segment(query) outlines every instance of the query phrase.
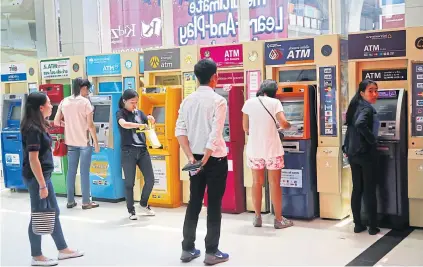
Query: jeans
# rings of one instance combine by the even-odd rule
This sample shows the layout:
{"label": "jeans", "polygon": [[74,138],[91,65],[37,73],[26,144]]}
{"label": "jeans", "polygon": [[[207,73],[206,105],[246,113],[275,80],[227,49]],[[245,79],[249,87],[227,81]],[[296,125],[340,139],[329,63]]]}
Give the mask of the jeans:
{"label": "jeans", "polygon": [[[222,200],[226,187],[226,183],[228,171],[228,162],[226,157],[222,158],[218,158],[210,157],[208,161],[201,171],[195,175],[190,177],[190,198],[187,209],[183,229],[183,235],[182,250],[189,251],[195,248],[196,231],[199,215],[201,209],[206,187],[207,186],[208,197],[207,220],[207,234],[205,240],[206,253],[216,253],[218,249],[221,226],[221,208]],[[202,155],[194,155],[196,160],[201,160]]]}
{"label": "jeans", "polygon": [[362,200],[363,198],[367,214],[370,227],[377,227],[377,204],[376,189],[378,173],[377,173],[378,165],[376,159],[377,156],[369,156],[355,157],[349,158],[352,174],[353,189],[351,199],[351,206],[355,225],[356,224],[362,224],[361,217],[361,208]]}
{"label": "jeans", "polygon": [[[51,235],[55,243],[58,250],[62,250],[68,248],[64,238],[59,217],[60,211],[57,202],[53,186],[51,181],[50,176],[45,175],[45,179],[46,185],[48,189],[48,195],[46,199],[40,199],[39,189],[39,185],[36,178],[28,179],[24,179],[25,184],[27,185],[30,197],[31,209],[35,209],[46,208],[48,200],[50,207],[56,209],[55,223],[55,227]],[[28,231],[29,238],[31,249],[31,254],[33,257],[42,256],[41,243],[41,236],[33,233],[32,226],[32,219],[29,224]]]}
{"label": "jeans", "polygon": [[80,170],[82,196],[83,204],[88,204],[91,202],[90,195],[90,180],[89,175],[91,162],[92,150],[93,148],[90,146],[84,147],[68,146],[68,154],[67,152],[68,160],[67,185],[67,201],[69,204],[75,202],[74,193],[75,195],[75,182],[79,161],[81,165]]}
{"label": "jeans", "polygon": [[137,147],[133,146],[129,146],[122,148],[121,161],[122,166],[125,178],[124,181],[125,185],[126,199],[127,208],[129,213],[134,212],[134,202],[133,191],[135,180],[136,170],[136,166],[138,166],[142,173],[144,177],[144,185],[142,191],[140,203],[142,207],[147,207],[149,198],[154,186],[154,174],[151,161],[150,155],[147,148]]}

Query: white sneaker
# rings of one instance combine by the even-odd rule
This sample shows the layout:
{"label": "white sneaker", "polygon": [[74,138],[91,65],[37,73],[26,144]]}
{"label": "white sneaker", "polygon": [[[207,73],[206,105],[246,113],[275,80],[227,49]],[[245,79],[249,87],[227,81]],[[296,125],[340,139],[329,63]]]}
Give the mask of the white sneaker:
{"label": "white sneaker", "polygon": [[31,266],[54,266],[58,265],[58,261],[54,259],[49,259],[45,261],[40,261],[36,260],[33,258],[32,257]]}
{"label": "white sneaker", "polygon": [[149,205],[145,206],[147,207],[140,206],[141,208],[141,214],[145,216],[155,216],[155,212],[151,209]]}
{"label": "white sneaker", "polygon": [[138,218],[136,215],[135,211],[131,213],[129,213],[129,219],[132,220],[137,220]]}
{"label": "white sneaker", "polygon": [[69,254],[70,253],[63,253],[59,252],[58,259],[58,260],[62,260],[74,258],[80,257],[84,256],[84,252],[77,250],[75,251],[74,252]]}

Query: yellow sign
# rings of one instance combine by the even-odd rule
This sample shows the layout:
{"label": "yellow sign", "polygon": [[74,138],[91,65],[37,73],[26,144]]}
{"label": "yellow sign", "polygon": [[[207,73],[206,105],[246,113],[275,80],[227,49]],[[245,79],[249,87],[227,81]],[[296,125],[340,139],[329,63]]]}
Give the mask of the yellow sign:
{"label": "yellow sign", "polygon": [[160,61],[159,57],[158,56],[154,56],[150,59],[150,63],[151,67],[155,69],[155,68],[159,67]]}
{"label": "yellow sign", "polygon": [[188,64],[191,64],[193,59],[191,55],[187,55],[185,58],[185,62]]}
{"label": "yellow sign", "polygon": [[196,89],[196,78],[194,73],[192,72],[187,72],[189,73],[184,73],[184,95],[183,97],[185,98],[195,91]]}
{"label": "yellow sign", "polygon": [[102,161],[92,161],[90,168],[90,173],[91,173],[103,179],[107,178],[107,174],[109,166],[108,162]]}

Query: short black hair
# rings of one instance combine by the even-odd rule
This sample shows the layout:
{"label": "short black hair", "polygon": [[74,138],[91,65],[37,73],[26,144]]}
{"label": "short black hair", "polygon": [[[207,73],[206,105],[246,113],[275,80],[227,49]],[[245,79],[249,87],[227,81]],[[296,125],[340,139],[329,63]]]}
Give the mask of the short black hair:
{"label": "short black hair", "polygon": [[92,85],[90,81],[88,79],[84,79],[79,77],[73,81],[72,92],[75,97],[80,95],[80,91],[82,87],[87,86],[88,89],[90,89]]}
{"label": "short black hair", "polygon": [[256,96],[263,96],[266,94],[268,97],[275,98],[278,88],[278,87],[277,83],[273,80],[268,79],[268,80],[263,81],[258,92],[257,92]]}
{"label": "short black hair", "polygon": [[201,59],[194,67],[194,72],[196,76],[199,81],[200,85],[208,85],[213,75],[217,74],[217,66],[215,62],[209,59]]}

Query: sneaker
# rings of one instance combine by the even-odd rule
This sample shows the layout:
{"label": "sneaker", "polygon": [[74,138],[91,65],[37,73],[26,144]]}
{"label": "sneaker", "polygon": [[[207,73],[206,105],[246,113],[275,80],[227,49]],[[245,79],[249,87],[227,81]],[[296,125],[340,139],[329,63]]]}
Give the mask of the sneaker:
{"label": "sneaker", "polygon": [[135,211],[134,211],[130,213],[129,214],[129,219],[132,220],[137,220],[138,218],[136,215]]}
{"label": "sneaker", "polygon": [[200,250],[194,249],[190,251],[182,251],[181,257],[180,260],[185,263],[187,263],[195,259],[196,258],[198,258],[201,254]]}
{"label": "sneaker", "polygon": [[67,203],[67,208],[70,209],[78,205],[76,204],[78,203],[74,202],[72,203]]}
{"label": "sneaker", "polygon": [[275,219],[274,222],[274,228],[277,229],[282,229],[293,226],[293,222],[283,217],[282,216],[282,219],[283,220],[279,221]]}
{"label": "sneaker", "polygon": [[63,260],[67,259],[76,258],[84,256],[84,252],[77,250],[76,250],[72,253],[65,253],[59,252],[58,258],[59,260]]}
{"label": "sneaker", "polygon": [[256,227],[262,227],[262,218],[260,217],[255,216],[253,222],[253,226]]}
{"label": "sneaker", "polygon": [[141,206],[141,211],[142,215],[147,216],[155,216],[155,212],[151,209],[149,205],[148,205],[145,207]]}
{"label": "sneaker", "polygon": [[367,228],[367,227],[361,224],[356,224],[354,227],[354,233],[360,233],[368,229]]}
{"label": "sneaker", "polygon": [[58,260],[52,259],[48,259],[44,261],[34,260],[36,259],[32,258],[31,265],[32,266],[54,266],[58,265]]}
{"label": "sneaker", "polygon": [[208,254],[205,255],[204,263],[207,265],[214,265],[220,263],[225,262],[229,260],[229,255],[218,250],[216,253]]}
{"label": "sneaker", "polygon": [[370,235],[375,235],[379,233],[380,231],[380,229],[376,227],[370,227],[368,231]]}

